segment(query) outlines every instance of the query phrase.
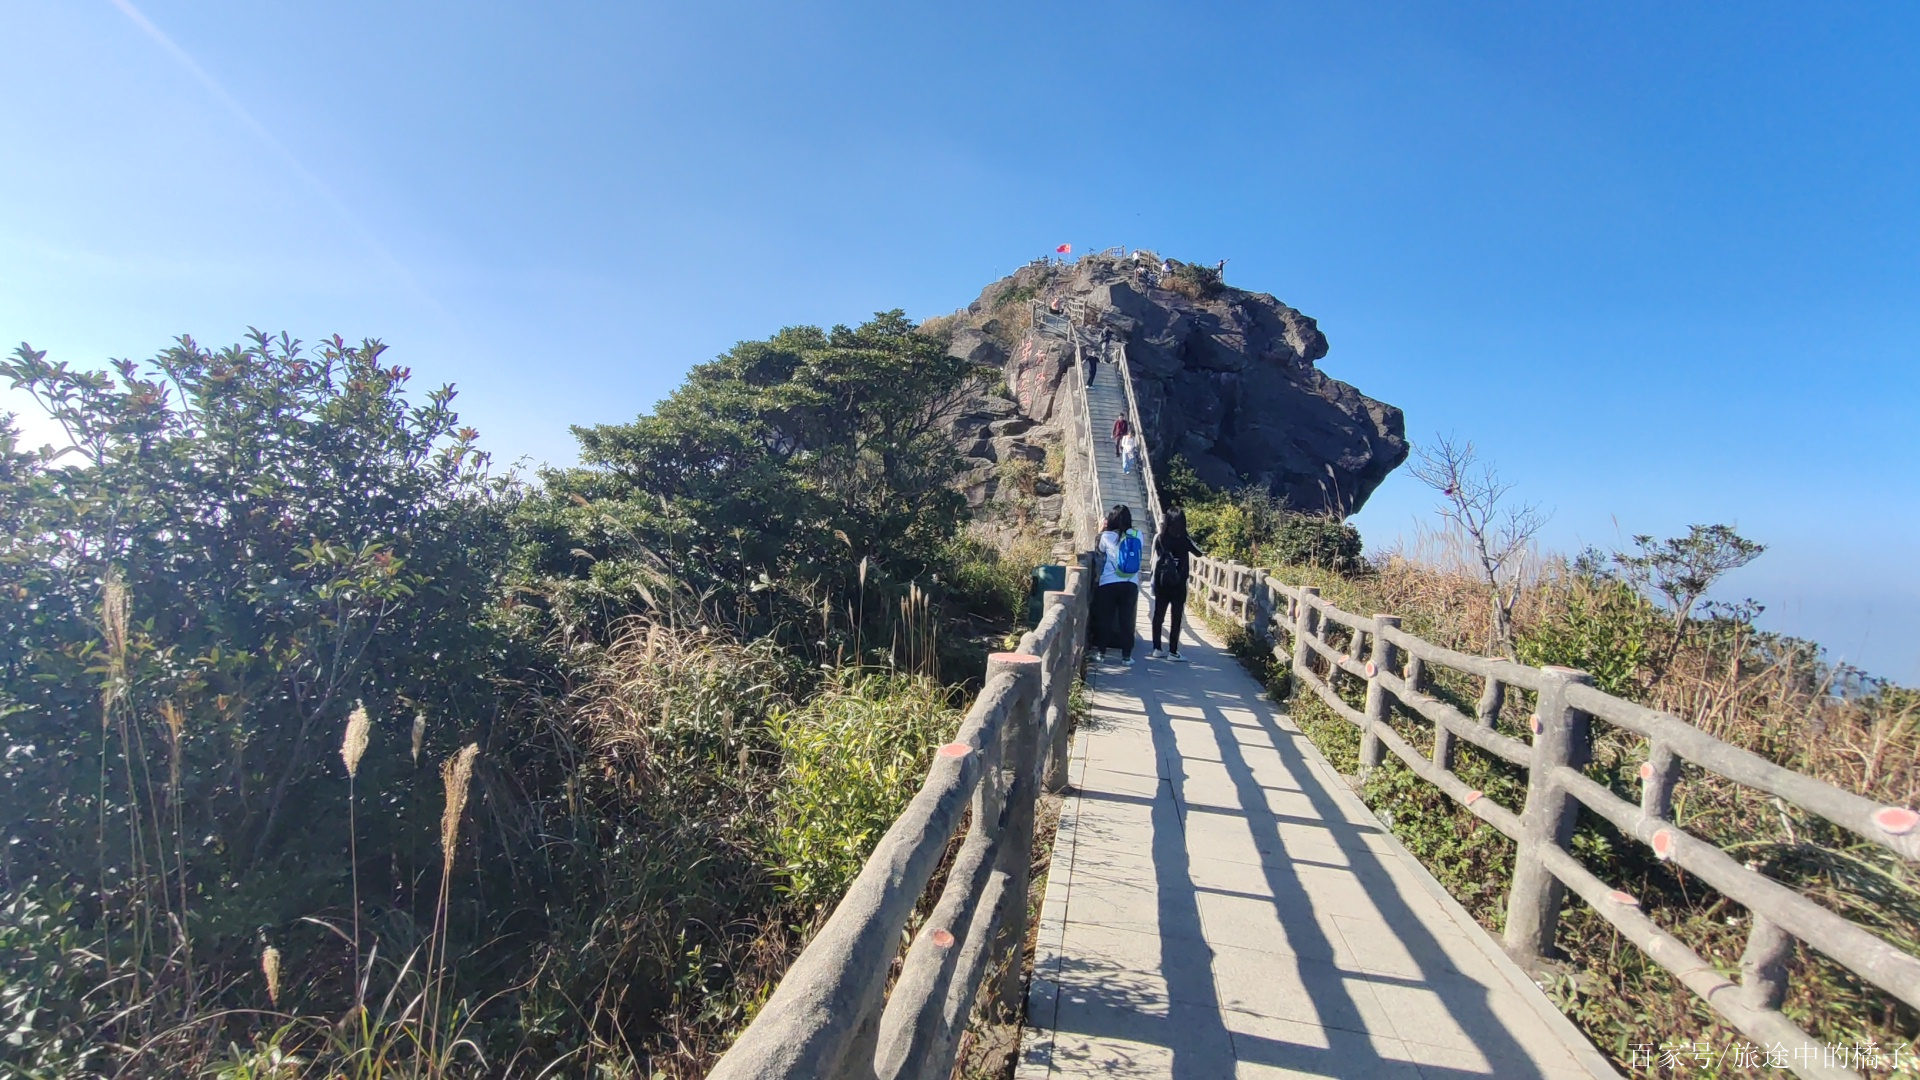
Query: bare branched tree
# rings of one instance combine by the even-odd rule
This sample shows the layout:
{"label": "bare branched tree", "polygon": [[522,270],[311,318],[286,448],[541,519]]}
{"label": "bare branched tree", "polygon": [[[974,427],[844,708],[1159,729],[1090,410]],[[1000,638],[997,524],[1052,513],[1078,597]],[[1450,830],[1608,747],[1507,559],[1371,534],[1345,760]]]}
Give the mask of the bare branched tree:
{"label": "bare branched tree", "polygon": [[1442,495],[1441,514],[1462,536],[1486,586],[1490,601],[1493,639],[1509,658],[1517,657],[1511,616],[1521,591],[1520,564],[1532,541],[1551,517],[1535,504],[1508,500],[1513,485],[1501,479],[1493,465],[1480,459],[1473,444],[1438,435],[1432,444],[1417,448],[1412,475]]}

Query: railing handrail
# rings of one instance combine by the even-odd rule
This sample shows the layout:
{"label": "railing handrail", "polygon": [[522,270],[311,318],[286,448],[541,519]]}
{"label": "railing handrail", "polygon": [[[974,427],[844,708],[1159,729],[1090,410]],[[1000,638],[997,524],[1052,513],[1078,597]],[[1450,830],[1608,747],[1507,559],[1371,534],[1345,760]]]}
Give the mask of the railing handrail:
{"label": "railing handrail", "polygon": [[1078,334],[1073,338],[1074,350],[1071,378],[1073,383],[1072,395],[1080,419],[1080,432],[1084,437],[1085,464],[1094,521],[1098,521],[1106,506],[1098,469],[1093,460],[1094,447],[1098,445],[1092,428],[1089,389],[1086,382],[1085,367]]}
{"label": "railing handrail", "polygon": [[[1811,1038],[1779,1010],[1794,944],[1801,941],[1912,1007],[1920,1008],[1920,959],[1684,830],[1672,818],[1672,801],[1682,762],[1785,801],[1911,861],[1920,861],[1920,815],[1906,807],[1885,805],[1780,765],[1710,735],[1678,717],[1602,692],[1583,672],[1466,655],[1406,633],[1393,615],[1360,616],[1338,609],[1310,586],[1290,586],[1269,580],[1266,570],[1203,556],[1195,564],[1206,607],[1241,619],[1299,681],[1362,734],[1361,769],[1376,767],[1389,750],[1412,770],[1516,843],[1516,867],[1508,898],[1505,946],[1518,960],[1531,965],[1551,953],[1565,888],[1571,890],[1736,1028],[1764,1044],[1805,1045]],[[1602,881],[1571,853],[1571,833],[1581,806],[1748,909],[1754,915],[1737,985],[1640,911],[1636,898]],[[1649,757],[1639,768],[1642,801],[1637,806],[1586,775],[1592,717],[1648,739]],[[1518,812],[1469,787],[1452,769],[1455,740],[1470,743],[1529,772],[1525,803]],[[1475,717],[1425,691],[1431,667],[1447,668],[1485,680]],[[1509,685],[1536,692],[1538,707],[1530,718],[1531,742],[1502,734],[1495,727]],[[1395,707],[1435,725],[1433,753],[1423,754],[1399,736],[1389,721]],[[1337,673],[1365,683],[1365,707],[1355,709],[1332,686]],[[1851,1071],[1795,1062],[1801,1076],[1854,1076]],[[1325,640],[1328,623],[1351,631],[1344,648]]]}

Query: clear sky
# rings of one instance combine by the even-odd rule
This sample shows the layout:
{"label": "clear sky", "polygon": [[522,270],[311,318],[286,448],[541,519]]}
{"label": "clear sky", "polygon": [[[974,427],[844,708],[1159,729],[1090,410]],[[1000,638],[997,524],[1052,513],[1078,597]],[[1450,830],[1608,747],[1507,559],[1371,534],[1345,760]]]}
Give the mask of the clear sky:
{"label": "clear sky", "polygon": [[[1920,682],[1920,452],[1920,6],[1905,3],[1095,4],[850,5],[389,3],[186,0],[0,0],[0,342],[28,341],[76,364],[151,355],[180,333],[224,345],[248,327],[385,339],[423,384],[458,383],[464,412],[503,459],[571,461],[570,424],[630,420],[674,386],[690,365],[787,324],[853,322],[880,308],[938,315],[1057,243],[1142,246],[1226,267],[1230,283],[1274,294],[1319,319],[1333,346],[1323,369],[1405,409],[1412,437],[1471,437],[1528,496],[1555,511],[1547,541],[1562,549],[1728,521],[1771,549],[1722,591],[1768,604],[1762,625],[1810,636],[1875,672]],[[1374,545],[1431,517],[1428,493],[1396,474],[1357,520]]]}

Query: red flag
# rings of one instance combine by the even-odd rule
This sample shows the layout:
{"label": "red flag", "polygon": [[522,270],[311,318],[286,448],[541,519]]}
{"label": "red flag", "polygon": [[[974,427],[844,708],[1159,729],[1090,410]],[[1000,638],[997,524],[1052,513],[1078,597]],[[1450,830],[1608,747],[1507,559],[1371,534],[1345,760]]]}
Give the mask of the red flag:
{"label": "red flag", "polygon": [[1055,249],[1057,253],[1071,253],[1071,244],[1061,244]]}

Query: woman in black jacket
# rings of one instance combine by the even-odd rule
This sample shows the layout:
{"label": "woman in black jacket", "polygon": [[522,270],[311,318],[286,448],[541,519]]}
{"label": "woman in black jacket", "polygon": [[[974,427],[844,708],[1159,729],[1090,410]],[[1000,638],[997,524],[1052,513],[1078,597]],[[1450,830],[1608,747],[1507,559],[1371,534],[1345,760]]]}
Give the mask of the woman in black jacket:
{"label": "woman in black jacket", "polygon": [[1171,611],[1171,631],[1168,637],[1168,658],[1175,662],[1186,662],[1180,651],[1180,636],[1191,571],[1191,557],[1203,555],[1190,538],[1183,509],[1177,507],[1167,511],[1156,533],[1152,579],[1152,649],[1148,659],[1161,658],[1162,625],[1167,613]]}

